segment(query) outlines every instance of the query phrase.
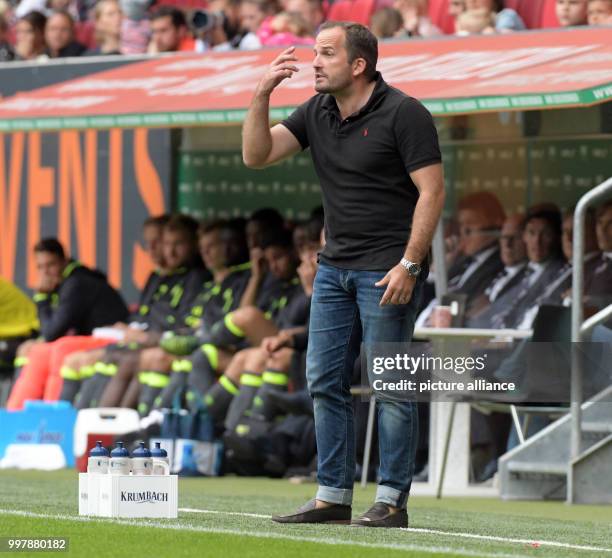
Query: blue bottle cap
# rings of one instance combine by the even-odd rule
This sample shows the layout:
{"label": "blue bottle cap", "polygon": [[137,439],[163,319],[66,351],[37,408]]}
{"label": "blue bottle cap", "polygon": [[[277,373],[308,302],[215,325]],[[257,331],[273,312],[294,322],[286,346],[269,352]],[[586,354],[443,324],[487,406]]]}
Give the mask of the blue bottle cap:
{"label": "blue bottle cap", "polygon": [[132,458],[149,458],[151,457],[151,453],[149,449],[145,447],[145,443],[144,442],[140,442],[140,447],[139,447],[135,450],[132,453]]}
{"label": "blue bottle cap", "polygon": [[95,447],[90,450],[89,455],[91,457],[108,457],[109,453],[107,449],[106,448],[102,446],[102,442],[101,441],[97,441]]}
{"label": "blue bottle cap", "polygon": [[166,458],[167,456],[167,452],[165,449],[161,448],[161,446],[160,442],[155,442],[155,446],[151,451],[151,455],[152,457],[161,458]]}
{"label": "blue bottle cap", "polygon": [[127,449],[126,447],[125,449],[123,442],[117,442],[117,447],[112,450],[110,455],[112,456],[110,457],[129,457],[129,453]]}

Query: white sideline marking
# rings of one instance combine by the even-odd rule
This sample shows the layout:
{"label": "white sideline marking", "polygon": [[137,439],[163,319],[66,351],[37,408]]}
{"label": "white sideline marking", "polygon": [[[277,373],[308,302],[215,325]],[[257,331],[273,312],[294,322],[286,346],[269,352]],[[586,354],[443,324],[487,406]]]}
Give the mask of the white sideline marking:
{"label": "white sideline marking", "polygon": [[[49,519],[79,522],[102,522],[137,527],[153,527],[161,529],[216,534],[228,534],[237,536],[270,539],[274,539],[330,545],[354,546],[368,548],[412,551],[433,554],[448,554],[464,556],[472,558],[529,558],[522,554],[493,553],[472,551],[459,548],[423,546],[411,544],[389,543],[372,543],[361,541],[353,541],[344,539],[324,538],[302,536],[260,531],[242,531],[234,529],[227,529],[204,527],[185,524],[175,524],[158,521],[76,516],[61,514],[50,514],[36,513],[23,510],[14,510],[0,509],[0,515],[9,515],[42,519]],[[201,509],[197,512],[207,513]],[[229,512],[233,514],[244,515],[239,513]]]}
{"label": "white sideline marking", "polygon": [[191,513],[217,514],[228,515],[233,515],[247,517],[267,519],[270,519],[271,515],[256,514],[252,513],[238,512],[220,511],[212,510],[194,509],[190,508],[178,508],[178,511],[182,512]]}
{"label": "white sideline marking", "polygon": [[[450,532],[421,528],[401,528],[402,531],[417,533],[429,534],[490,541],[508,543],[545,546],[577,550],[604,552],[612,553],[612,549],[564,543],[555,541],[537,540],[521,539],[457,532]],[[254,514],[248,513],[198,509],[184,508],[179,508],[179,511],[190,513],[219,514],[235,515],[248,517],[263,518],[269,519],[269,515]]]}

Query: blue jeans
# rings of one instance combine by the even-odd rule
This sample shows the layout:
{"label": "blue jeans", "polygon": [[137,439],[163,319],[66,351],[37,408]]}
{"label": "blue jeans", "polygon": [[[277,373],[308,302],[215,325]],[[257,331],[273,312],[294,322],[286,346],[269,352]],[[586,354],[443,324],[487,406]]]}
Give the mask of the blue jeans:
{"label": "blue jeans", "polygon": [[[321,262],[315,279],[311,307],[307,356],[307,372],[308,388],[313,399],[318,458],[318,484],[317,499],[336,504],[351,505],[355,470],[355,442],[352,399],[350,389],[354,363],[359,353],[361,343],[384,342],[410,342],[412,335],[423,282],[418,281],[409,304],[378,306],[386,287],[376,287],[375,283],[384,277],[385,271],[348,271]],[[418,422],[416,402],[401,402],[380,400],[377,404],[380,465],[376,500],[402,509],[406,504],[412,480],[418,434]]]}

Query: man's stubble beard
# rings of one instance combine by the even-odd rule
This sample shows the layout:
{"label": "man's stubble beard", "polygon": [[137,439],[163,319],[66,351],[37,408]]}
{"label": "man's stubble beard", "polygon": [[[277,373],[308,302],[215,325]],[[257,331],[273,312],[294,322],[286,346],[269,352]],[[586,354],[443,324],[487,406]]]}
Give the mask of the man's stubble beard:
{"label": "man's stubble beard", "polygon": [[328,94],[334,95],[334,94],[344,90],[350,86],[351,86],[353,82],[352,78],[349,73],[346,78],[340,81],[340,77],[333,81],[327,76],[327,84],[318,86],[315,81],[314,89],[317,93]]}

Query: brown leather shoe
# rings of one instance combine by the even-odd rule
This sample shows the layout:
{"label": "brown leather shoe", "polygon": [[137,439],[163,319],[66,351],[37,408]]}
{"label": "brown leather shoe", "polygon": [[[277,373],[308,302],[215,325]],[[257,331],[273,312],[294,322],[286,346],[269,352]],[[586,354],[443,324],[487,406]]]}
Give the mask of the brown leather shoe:
{"label": "brown leather shoe", "polygon": [[351,525],[369,527],[396,527],[394,528],[408,527],[408,515],[406,509],[401,509],[393,513],[388,505],[377,501],[369,510],[357,518],[352,520]]}
{"label": "brown leather shoe", "polygon": [[351,524],[352,506],[335,504],[322,508],[316,508],[316,499],[312,499],[297,510],[294,514],[279,516],[272,516],[272,520],[278,523],[315,523],[338,524]]}

